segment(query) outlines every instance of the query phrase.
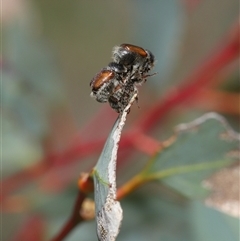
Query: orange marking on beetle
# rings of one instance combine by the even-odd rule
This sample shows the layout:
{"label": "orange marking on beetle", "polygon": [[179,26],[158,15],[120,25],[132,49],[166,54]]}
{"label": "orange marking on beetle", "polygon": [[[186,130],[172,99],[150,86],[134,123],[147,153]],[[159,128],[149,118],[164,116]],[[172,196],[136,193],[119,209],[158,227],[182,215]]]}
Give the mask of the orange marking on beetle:
{"label": "orange marking on beetle", "polygon": [[122,44],[121,46],[126,49],[130,51],[138,54],[142,56],[143,57],[147,57],[147,52],[142,48],[134,45],[126,44]]}
{"label": "orange marking on beetle", "polygon": [[104,70],[102,71],[95,76],[91,82],[91,84],[93,88],[94,91],[95,89],[95,91],[99,89],[103,84],[111,80],[114,76],[115,75],[113,71],[108,70]]}

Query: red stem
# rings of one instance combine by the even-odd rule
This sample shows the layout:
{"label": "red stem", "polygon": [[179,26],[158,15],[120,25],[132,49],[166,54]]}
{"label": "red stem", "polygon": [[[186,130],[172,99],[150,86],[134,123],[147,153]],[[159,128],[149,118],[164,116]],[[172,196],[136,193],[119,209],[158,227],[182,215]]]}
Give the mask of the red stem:
{"label": "red stem", "polygon": [[238,34],[236,33],[224,46],[220,48],[205,61],[202,66],[198,69],[183,82],[186,84],[173,93],[168,93],[163,100],[158,102],[154,107],[150,109],[136,125],[139,128],[143,131],[148,131],[151,127],[155,126],[164,115],[170,111],[175,107],[181,103],[187,100],[191,97],[195,95],[202,87],[214,79],[213,77],[228,64],[234,60],[239,56],[239,49]]}
{"label": "red stem", "polygon": [[[5,196],[12,192],[23,185],[30,182],[35,179],[39,177],[48,171],[51,171],[59,167],[64,165],[68,165],[78,158],[83,158],[88,155],[98,151],[103,147],[105,140],[101,138],[100,140],[96,140],[83,143],[77,146],[73,146],[61,153],[49,156],[44,159],[37,164],[31,167],[27,168],[20,172],[12,175],[8,177],[2,181],[2,187],[3,187],[0,200]],[[51,162],[47,160],[51,158]]]}
{"label": "red stem", "polygon": [[80,210],[83,202],[86,197],[87,196],[83,193],[79,191],[78,194],[72,213],[71,217],[69,219],[60,231],[51,241],[60,241],[64,239],[70,232],[71,231],[82,221],[83,221],[82,217],[80,215]]}
{"label": "red stem", "polygon": [[22,225],[19,231],[15,231],[14,237],[10,240],[13,241],[20,241],[18,240],[30,241],[34,240],[35,241],[42,241],[44,238],[44,220],[39,216],[33,216],[29,218],[22,224]]}

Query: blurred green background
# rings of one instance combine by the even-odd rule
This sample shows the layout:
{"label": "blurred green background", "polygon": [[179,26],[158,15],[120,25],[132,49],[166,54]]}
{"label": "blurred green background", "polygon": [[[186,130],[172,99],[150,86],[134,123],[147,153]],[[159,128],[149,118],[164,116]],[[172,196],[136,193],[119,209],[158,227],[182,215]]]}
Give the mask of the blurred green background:
{"label": "blurred green background", "polygon": [[[143,111],[168,90],[173,85],[178,84],[208,56],[237,20],[239,12],[239,0],[153,0],[107,1],[19,0],[2,0],[2,57],[1,61],[2,79],[2,150],[2,177],[6,178],[38,162],[49,152],[62,150],[73,141],[78,131],[84,127],[100,108],[110,108],[98,103],[89,97],[90,91],[89,82],[96,73],[110,62],[112,47],[124,43],[131,43],[152,50],[157,60],[156,65],[153,71],[159,73],[147,82],[140,90],[140,111],[137,107],[132,108],[129,122],[133,123]],[[151,234],[151,240],[180,241],[213,241],[210,227],[201,220],[204,211],[219,232],[214,236],[217,241],[236,241],[236,221],[224,215],[223,222],[218,222],[220,213],[212,210],[207,211],[201,203],[189,203],[184,198],[166,197],[156,185],[152,184],[123,201],[123,209],[126,214],[121,232],[118,240],[133,241],[149,240]],[[70,212],[76,193],[76,183],[79,173],[92,167],[96,160],[97,156],[86,158],[83,162],[73,165],[64,171],[69,173],[70,184],[62,192],[48,193],[43,188],[37,189],[39,180],[22,188],[16,194],[30,196],[29,209],[21,211],[5,210],[2,239],[10,241],[14,231],[20,228],[23,221],[31,214],[37,213],[45,217],[46,222],[44,240],[48,240],[58,231]],[[66,240],[96,240],[94,222],[89,222],[76,229]],[[239,77],[238,72],[234,66],[226,84],[235,90],[240,87],[237,81]],[[185,117],[180,116],[170,118],[168,125],[172,127]],[[151,198],[145,196],[146,191],[150,193]],[[146,161],[147,157],[136,157]],[[232,121],[237,129],[238,122]],[[188,116],[196,116],[192,111]],[[223,231],[221,224],[228,229]],[[113,119],[118,115],[113,112]],[[201,113],[202,109],[195,112]],[[103,136],[107,135],[107,129]],[[168,132],[162,134],[168,136]]]}

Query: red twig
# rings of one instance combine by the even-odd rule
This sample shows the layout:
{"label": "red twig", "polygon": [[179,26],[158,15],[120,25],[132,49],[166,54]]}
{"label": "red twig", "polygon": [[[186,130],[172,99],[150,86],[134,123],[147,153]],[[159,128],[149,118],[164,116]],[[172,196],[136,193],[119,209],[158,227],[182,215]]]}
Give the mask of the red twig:
{"label": "red twig", "polygon": [[64,239],[70,232],[71,231],[82,221],[83,221],[83,219],[80,215],[80,210],[83,202],[86,197],[84,193],[79,191],[78,194],[74,207],[72,213],[71,217],[69,219],[60,231],[51,241],[60,241]]}
{"label": "red twig", "polygon": [[215,111],[219,113],[221,113],[228,114],[233,116],[238,117],[240,116],[240,110],[239,105],[240,95],[237,93],[223,91],[205,88],[202,88],[200,92],[199,98],[195,101],[190,101],[192,102],[188,105],[192,108],[196,107],[197,105],[197,108],[201,108],[205,110]]}
{"label": "red twig", "polygon": [[19,231],[17,231],[11,241],[18,241],[22,240],[27,241],[42,241],[44,238],[44,222],[41,217],[37,216],[34,216],[30,218],[25,222],[24,222]]}
{"label": "red twig", "polygon": [[[31,167],[27,168],[20,172],[12,175],[13,176],[8,177],[4,180],[2,182],[3,189],[1,194],[2,198],[25,184],[29,183],[33,180],[39,177],[48,171],[51,171],[61,166],[68,165],[79,158],[83,158],[88,155],[98,151],[103,147],[105,140],[100,138],[99,140],[95,140],[83,143],[79,145],[72,146],[68,149],[61,153],[52,155],[39,162],[39,163]],[[51,162],[48,161],[49,158],[52,158]]]}
{"label": "red twig", "polygon": [[183,1],[189,10],[194,10],[201,2],[201,0],[183,0]]}
{"label": "red twig", "polygon": [[21,171],[6,178],[2,181],[1,200],[0,198],[1,202],[3,198],[10,193],[24,185],[30,182],[48,170],[49,166],[50,165],[46,164],[45,160],[44,160],[39,163],[31,167],[25,169]]}
{"label": "red twig", "polygon": [[197,94],[198,90],[203,86],[213,80],[213,77],[227,65],[237,58],[239,55],[239,30],[238,27],[235,31],[224,45],[219,47],[197,70],[184,81],[185,85],[179,88],[173,93],[168,93],[162,101],[160,101],[148,111],[136,125],[139,128],[143,131],[146,131],[157,124],[161,118],[175,107],[181,103],[187,100]]}

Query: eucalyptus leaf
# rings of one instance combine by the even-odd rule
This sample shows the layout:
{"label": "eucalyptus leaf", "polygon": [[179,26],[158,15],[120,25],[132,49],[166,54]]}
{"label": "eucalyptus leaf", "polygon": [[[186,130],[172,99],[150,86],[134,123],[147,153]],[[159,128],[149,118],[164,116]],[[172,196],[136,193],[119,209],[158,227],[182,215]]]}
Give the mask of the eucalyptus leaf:
{"label": "eucalyptus leaf", "polygon": [[195,232],[196,241],[216,241],[214,240],[220,241],[224,241],[228,240],[235,241],[239,241],[239,218],[234,218],[230,216],[206,206],[202,202],[194,200],[190,203],[189,210],[189,215],[190,213],[189,220],[191,225],[189,228]]}
{"label": "eucalyptus leaf", "polygon": [[216,170],[222,167],[230,164],[237,160],[238,157],[239,143],[240,138],[238,134],[232,130],[223,117],[215,113],[208,113],[189,123],[180,125],[176,127],[175,142],[161,152],[150,162],[145,170],[144,174],[147,178],[156,179],[183,194],[191,198],[199,198],[206,195],[206,190],[201,185],[202,181]]}
{"label": "eucalyptus leaf", "polygon": [[122,113],[121,113],[116,121],[108,138],[98,161],[93,171],[94,184],[95,208],[96,217],[97,225],[97,233],[99,241],[114,241],[118,235],[123,215],[122,214],[122,210],[120,204],[116,199],[116,165],[118,146],[120,139],[122,130],[125,123],[126,119],[129,109],[136,98],[137,94],[136,93]]}

